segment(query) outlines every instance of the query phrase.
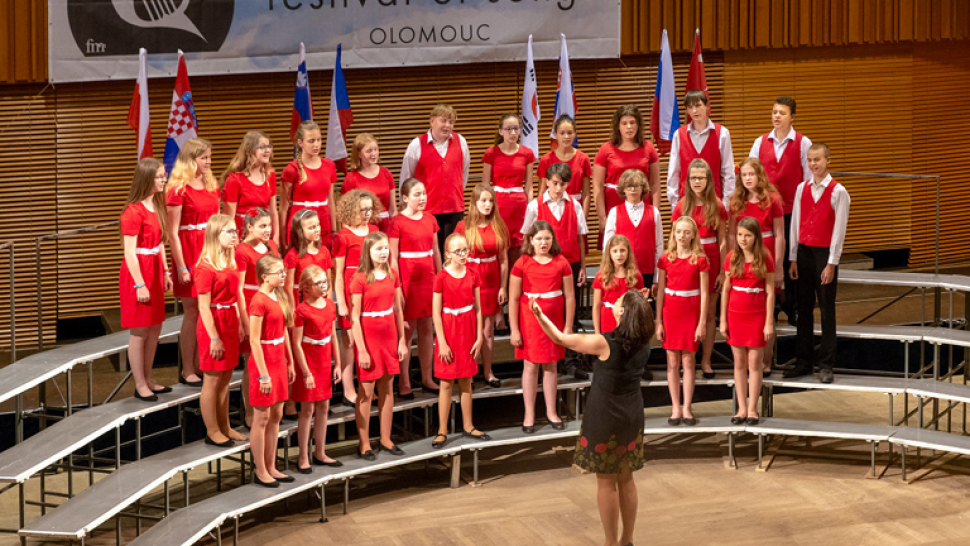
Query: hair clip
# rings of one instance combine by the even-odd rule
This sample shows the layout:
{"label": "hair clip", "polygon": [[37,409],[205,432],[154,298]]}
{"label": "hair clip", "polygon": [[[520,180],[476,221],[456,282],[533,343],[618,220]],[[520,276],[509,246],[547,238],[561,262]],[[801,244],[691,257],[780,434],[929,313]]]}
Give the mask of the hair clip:
{"label": "hair clip", "polygon": [[254,209],[250,209],[247,213],[248,216],[256,218],[259,214],[259,212],[257,209],[253,208]]}

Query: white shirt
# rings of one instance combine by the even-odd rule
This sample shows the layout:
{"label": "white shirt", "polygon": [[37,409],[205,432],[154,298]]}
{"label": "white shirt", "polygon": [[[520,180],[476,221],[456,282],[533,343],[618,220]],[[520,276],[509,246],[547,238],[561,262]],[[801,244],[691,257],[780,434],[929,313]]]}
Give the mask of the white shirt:
{"label": "white shirt", "polygon": [[[579,201],[564,194],[562,199],[558,201],[552,199],[548,190],[543,194],[543,202],[549,206],[550,210],[557,220],[561,220],[563,214],[565,210],[567,199],[572,202],[574,211],[577,217],[577,235],[588,235],[588,226],[583,211],[582,206]],[[525,235],[538,218],[538,210],[539,200],[533,199],[528,204],[525,213],[523,224],[520,232]]]}
{"label": "white shirt", "polygon": [[[655,228],[655,257],[654,266],[656,272],[656,266],[659,259],[664,250],[663,226],[661,214],[658,208],[653,207]],[[605,224],[603,240],[603,252],[606,252],[606,246],[612,236],[616,234],[616,206],[609,213]],[[636,206],[624,200],[624,205],[634,227],[638,226],[642,219],[644,208],[644,202],[642,202]]]}
{"label": "white shirt", "polygon": [[[780,161],[789,142],[795,140],[796,132],[792,126],[785,138],[780,140],[777,138],[776,131],[772,131],[769,136],[774,145],[775,157],[776,161]],[[800,161],[803,173],[802,180],[807,180],[813,177],[808,165],[807,160],[807,151],[811,147],[812,143],[810,139],[803,135],[800,148]],[[756,138],[748,157],[759,158],[762,144],[763,135]]]}
{"label": "white shirt", "polygon": [[[412,140],[405,152],[400,171],[400,176],[399,187],[408,179],[412,177],[415,171],[421,156],[421,137],[419,136]],[[463,158],[463,173],[462,188],[466,187],[469,174],[470,162],[470,152],[464,136],[458,135]],[[434,142],[430,129],[425,136],[428,143],[432,144],[443,159],[447,153],[451,139],[455,133],[452,133],[447,139],[440,143]]]}
{"label": "white shirt", "polygon": [[[829,250],[828,263],[837,266],[842,252],[846,231],[850,205],[850,197],[843,184],[839,184],[831,193],[831,205],[835,213],[833,232]],[[793,209],[790,226],[790,232],[789,257],[790,261],[797,261],[797,251],[799,244],[800,207],[803,190],[807,185],[803,183],[799,185],[794,198]],[[813,177],[808,180],[813,199],[817,203],[832,180],[831,175],[827,175],[820,183],[816,183]]]}
{"label": "white shirt", "polygon": [[[723,194],[722,200],[727,208],[735,188],[735,179],[733,150],[730,138],[730,134],[726,127],[722,126],[720,134],[719,147],[721,158],[720,172]],[[668,200],[672,210],[679,199],[680,183],[679,134],[677,134],[671,142],[668,165],[667,192]],[[708,126],[701,131],[696,131],[692,123],[687,126],[688,135],[697,153],[705,147],[710,131],[714,130],[714,123],[708,119]],[[718,167],[711,165],[712,170]]]}

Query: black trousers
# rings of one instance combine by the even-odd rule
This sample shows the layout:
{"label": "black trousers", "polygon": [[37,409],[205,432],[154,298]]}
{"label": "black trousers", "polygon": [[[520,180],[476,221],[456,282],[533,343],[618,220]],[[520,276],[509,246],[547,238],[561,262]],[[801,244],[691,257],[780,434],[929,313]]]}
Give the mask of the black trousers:
{"label": "black trousers", "polygon": [[433,214],[439,226],[439,231],[437,234],[437,239],[442,259],[444,256],[444,243],[447,237],[454,232],[457,225],[464,217],[464,212],[457,212],[453,213]]}
{"label": "black trousers", "polygon": [[[833,369],[836,358],[836,318],[835,311],[838,275],[838,267],[836,267],[832,283],[821,285],[821,275],[828,262],[829,248],[814,247],[799,245],[797,252],[797,263],[798,277],[797,308],[798,314],[796,348],[796,365],[810,370],[816,362],[820,368]],[[820,349],[816,355],[814,337],[814,308],[817,299],[821,313],[821,342]]]}
{"label": "black trousers", "polygon": [[798,281],[792,279],[789,272],[790,265],[789,250],[792,243],[790,236],[790,230],[791,214],[784,214],[784,230],[786,245],[783,258],[784,288],[784,302],[779,306],[790,316],[796,308],[797,294],[797,285]]}

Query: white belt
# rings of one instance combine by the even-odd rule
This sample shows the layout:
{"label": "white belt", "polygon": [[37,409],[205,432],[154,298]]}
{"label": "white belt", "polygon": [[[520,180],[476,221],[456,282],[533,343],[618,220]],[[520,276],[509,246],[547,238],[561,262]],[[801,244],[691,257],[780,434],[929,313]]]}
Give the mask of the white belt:
{"label": "white belt", "polygon": [[327,337],[321,340],[318,340],[305,336],[302,338],[302,342],[306,344],[321,346],[329,344],[331,340],[331,336],[329,334]]}
{"label": "white belt", "polygon": [[692,297],[700,295],[700,289],[688,290],[672,290],[666,287],[664,291],[666,295],[682,297]]}
{"label": "white belt", "polygon": [[399,252],[399,258],[416,259],[428,257],[433,257],[433,248],[432,250],[415,252]]}
{"label": "white belt", "polygon": [[153,248],[139,248],[141,247],[135,249],[135,253],[138,255],[158,255],[162,250],[162,245],[160,244]]}
{"label": "white belt", "polygon": [[467,262],[479,264],[484,263],[489,263],[497,261],[497,255],[485,258],[475,258],[467,257]]}
{"label": "white belt", "polygon": [[761,288],[754,288],[734,286],[732,285],[732,289],[740,292],[744,292],[752,294],[763,293],[765,290]]}
{"label": "white belt", "polygon": [[766,238],[770,237],[774,237],[774,235],[773,231],[762,231],[761,234],[763,239]]}
{"label": "white belt", "polygon": [[323,201],[294,202],[291,204],[295,206],[314,207],[322,207],[328,205],[328,199]]}
{"label": "white belt", "polygon": [[207,224],[203,223],[201,224],[194,224],[180,225],[179,230],[182,231],[191,231],[204,230]]}
{"label": "white belt", "polygon": [[285,337],[279,337],[281,338],[270,340],[261,340],[260,343],[266,345],[278,345],[282,344],[285,340]]}
{"label": "white belt", "polygon": [[604,186],[606,188],[612,189],[614,190],[618,190],[618,185],[616,184],[605,183]]}
{"label": "white belt", "polygon": [[612,309],[615,307],[615,303],[608,302],[604,301],[605,302],[602,302],[604,306],[610,309]]}
{"label": "white belt", "polygon": [[524,295],[531,299],[533,298],[538,299],[549,299],[561,296],[563,295],[562,289],[557,291],[541,293],[524,293]]}
{"label": "white belt", "polygon": [[220,309],[231,309],[236,306],[233,304],[226,305],[226,304],[215,303],[211,303],[209,308]]}
{"label": "white belt", "polygon": [[699,239],[701,244],[704,245],[715,244],[718,242],[716,236],[714,237],[709,237],[701,238]]}
{"label": "white belt", "polygon": [[387,219],[391,216],[390,215],[388,211],[383,211],[378,214],[379,219],[380,218],[383,219]]}
{"label": "white belt", "polygon": [[505,187],[494,186],[493,188],[496,192],[501,193],[524,193],[524,188],[520,187],[505,188]]}
{"label": "white belt", "polygon": [[260,287],[259,285],[245,284],[244,285],[244,289],[248,290],[257,291],[258,291]]}
{"label": "white belt", "polygon": [[382,317],[390,315],[394,312],[393,306],[385,311],[369,312],[362,312],[361,315],[363,317]]}
{"label": "white belt", "polygon": [[442,312],[456,316],[473,310],[474,305],[469,305],[464,307],[455,309],[444,307]]}

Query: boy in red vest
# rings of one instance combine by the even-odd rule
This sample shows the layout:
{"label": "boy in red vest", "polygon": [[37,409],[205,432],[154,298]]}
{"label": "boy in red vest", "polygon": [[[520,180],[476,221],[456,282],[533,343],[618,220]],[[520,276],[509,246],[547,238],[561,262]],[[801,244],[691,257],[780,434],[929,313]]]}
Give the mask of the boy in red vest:
{"label": "boy in red vest", "polygon": [[638,267],[643,279],[643,286],[651,289],[652,294],[656,293],[655,269],[659,257],[663,252],[664,241],[662,219],[659,210],[651,204],[643,201],[643,196],[650,190],[645,173],[636,169],[631,169],[624,172],[618,180],[617,192],[625,198],[624,203],[611,209],[608,214],[603,233],[604,248],[612,236],[618,234],[625,236],[631,242]]}
{"label": "boy in red vest", "polygon": [[[791,241],[789,229],[795,193],[799,184],[812,176],[807,160],[807,153],[812,144],[811,140],[792,129],[796,110],[796,100],[788,96],[779,96],[775,100],[772,110],[773,131],[757,138],[748,156],[757,158],[762,162],[769,180],[778,190],[782,198],[785,217],[785,231],[786,241]],[[791,325],[797,325],[795,309],[797,296],[796,284],[788,273],[790,264],[787,252],[784,257],[785,293],[784,301],[780,306],[787,316]]]}
{"label": "boy in red vest", "polygon": [[[836,325],[835,312],[838,266],[845,237],[851,199],[846,189],[829,175],[830,151],[827,145],[815,142],[807,151],[808,165],[813,177],[798,186],[794,198],[790,229],[792,240],[789,253],[791,277],[798,281],[797,309],[796,367],[785,372],[783,377],[790,378],[812,373],[814,363],[820,366],[820,378],[821,383],[832,383],[836,353]],[[816,355],[813,328],[816,296],[821,313],[821,347]]]}
{"label": "boy in red vest", "polygon": [[668,168],[667,191],[668,200],[672,209],[685,191],[689,164],[696,158],[704,159],[711,167],[716,195],[728,206],[735,187],[735,177],[733,151],[729,131],[723,126],[713,123],[708,116],[708,98],[701,90],[692,90],[687,93],[684,100],[686,110],[692,120],[691,124],[680,127],[671,142]]}
{"label": "boy in red vest", "polygon": [[457,116],[456,111],[450,105],[438,104],[431,111],[429,132],[412,140],[405,153],[400,172],[400,184],[412,177],[424,182],[427,194],[426,212],[434,216],[439,226],[438,243],[442,253],[445,239],[452,233],[464,214],[464,189],[468,178],[470,162],[470,152],[465,138],[453,131]]}

